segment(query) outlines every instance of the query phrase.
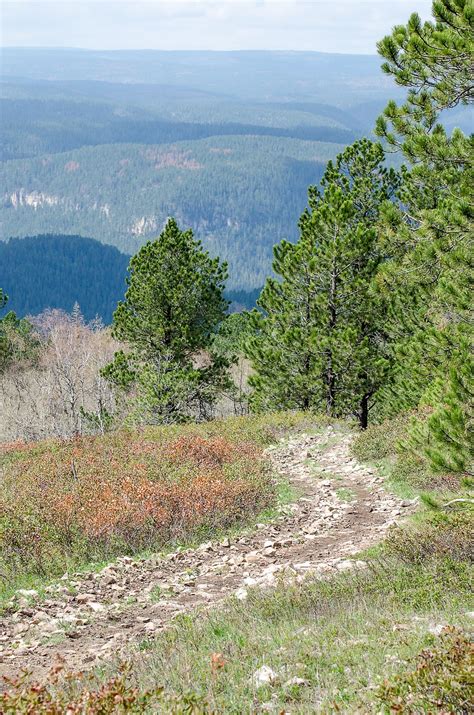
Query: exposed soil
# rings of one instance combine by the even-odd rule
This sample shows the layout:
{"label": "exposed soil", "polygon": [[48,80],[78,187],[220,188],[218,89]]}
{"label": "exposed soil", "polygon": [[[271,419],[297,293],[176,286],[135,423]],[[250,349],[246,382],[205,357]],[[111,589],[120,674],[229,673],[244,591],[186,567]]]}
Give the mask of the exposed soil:
{"label": "exposed soil", "polygon": [[299,581],[309,575],[326,576],[338,571],[365,567],[365,562],[351,558],[357,552],[380,541],[388,527],[415,508],[414,502],[399,499],[383,491],[381,478],[372,470],[357,463],[350,453],[351,434],[329,426],[323,433],[293,436],[268,451],[276,471],[287,478],[299,495],[296,502],[281,508],[279,516],[270,524],[258,524],[252,533],[229,540],[202,544],[197,549],[174,552],[163,558],[153,557],[138,561],[126,557],[120,558],[98,573],[65,575],[57,584],[49,587],[47,600],[39,600],[34,592],[19,591],[15,600],[16,608],[0,622],[0,674],[11,677],[26,668],[36,680],[45,677],[51,667],[60,662],[69,670],[85,670],[121,653],[167,626],[177,614],[200,606],[210,607],[232,594],[244,602],[250,586],[270,587],[281,577]]}

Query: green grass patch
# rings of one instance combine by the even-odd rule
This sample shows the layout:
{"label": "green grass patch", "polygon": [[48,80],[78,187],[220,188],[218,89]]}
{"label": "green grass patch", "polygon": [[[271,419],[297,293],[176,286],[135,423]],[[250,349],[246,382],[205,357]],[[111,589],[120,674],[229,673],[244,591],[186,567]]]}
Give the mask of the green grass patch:
{"label": "green grass patch", "polygon": [[342,501],[346,502],[350,502],[354,500],[355,496],[352,490],[351,490],[347,488],[338,488],[340,489],[336,489],[336,494],[338,498]]}
{"label": "green grass patch", "polygon": [[[421,649],[432,646],[436,641],[436,629],[447,623],[463,627],[469,622],[464,614],[472,602],[470,585],[471,569],[466,565],[447,560],[430,562],[424,566],[404,564],[395,559],[378,559],[367,572],[340,576],[328,582],[307,583],[301,586],[282,586],[269,593],[251,591],[246,604],[233,600],[224,608],[192,616],[180,616],[170,630],[143,644],[144,657],[138,655],[133,666],[133,680],[143,692],[159,684],[170,697],[181,698],[192,692],[197,699],[208,702],[209,712],[229,713],[258,712],[270,701],[276,712],[355,712],[358,707],[364,712],[376,712],[380,688],[387,678],[409,671],[413,660]],[[257,684],[252,677],[265,664],[275,673],[275,682],[265,685]]]}

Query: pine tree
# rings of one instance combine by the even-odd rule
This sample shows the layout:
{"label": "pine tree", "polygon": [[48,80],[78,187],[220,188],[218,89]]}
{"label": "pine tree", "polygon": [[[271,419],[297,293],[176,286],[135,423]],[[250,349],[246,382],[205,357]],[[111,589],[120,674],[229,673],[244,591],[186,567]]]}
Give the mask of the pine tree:
{"label": "pine tree", "polygon": [[[31,323],[25,319],[18,319],[14,311],[10,311],[0,319],[0,375],[8,368],[14,364],[18,366],[23,366],[36,360],[38,356],[40,347],[40,343]],[[5,307],[8,301],[8,297],[0,288],[0,309]]]}
{"label": "pine tree", "polygon": [[381,146],[364,139],[347,148],[334,163],[329,163],[321,183],[322,192],[312,186],[309,191],[309,206],[300,219],[300,240],[294,245],[286,241],[275,247],[273,268],[279,279],[268,279],[258,302],[263,313],[255,315],[256,337],[249,341],[248,350],[256,374],[250,378],[254,390],[252,402],[255,409],[279,409],[283,408],[322,409],[330,416],[356,415],[362,427],[366,427],[373,398],[383,381],[386,368],[385,343],[381,319],[383,307],[372,285],[374,276],[383,257],[378,248],[376,226],[382,204],[391,198],[398,185],[396,173],[383,167],[384,154]]}
{"label": "pine tree", "polygon": [[117,385],[128,390],[136,389],[136,413],[142,420],[156,422],[177,422],[193,416],[203,417],[207,415],[220,390],[227,383],[226,360],[212,354],[212,340],[217,327],[224,317],[228,304],[222,295],[228,267],[217,259],[210,258],[190,231],[181,231],[174,219],[170,219],[159,237],[143,246],[130,262],[125,300],[119,304],[114,314],[113,334],[118,340],[125,341],[130,348],[116,353],[113,363],[104,369],[104,374]]}
{"label": "pine tree", "polygon": [[456,360],[452,362],[448,383],[443,393],[443,402],[428,419],[427,430],[428,441],[425,451],[435,469],[443,471],[456,472],[473,477],[474,451],[474,364],[471,346],[464,342],[460,347]]}
{"label": "pine tree", "polygon": [[407,407],[426,406],[432,415],[425,424],[415,426],[410,442],[423,448],[435,469],[442,464],[461,467],[453,457],[452,434],[457,434],[458,445],[469,440],[468,432],[461,438],[458,431],[470,429],[469,420],[464,419],[466,391],[453,383],[453,375],[472,353],[473,215],[471,196],[473,183],[473,138],[465,136],[458,128],[449,137],[439,120],[440,112],[458,105],[472,103],[474,96],[472,73],[474,57],[474,16],[471,3],[466,0],[439,0],[432,5],[435,22],[422,23],[415,13],[406,25],[398,27],[379,44],[379,51],[386,60],[383,69],[409,90],[406,102],[400,106],[391,101],[377,124],[377,133],[402,152],[410,164],[410,170],[404,172],[404,182],[401,194],[401,208],[392,207],[386,217],[386,244],[392,257],[380,274],[380,285],[385,287],[389,298],[390,332],[395,345],[393,370],[389,386],[385,393],[384,409],[387,415]]}

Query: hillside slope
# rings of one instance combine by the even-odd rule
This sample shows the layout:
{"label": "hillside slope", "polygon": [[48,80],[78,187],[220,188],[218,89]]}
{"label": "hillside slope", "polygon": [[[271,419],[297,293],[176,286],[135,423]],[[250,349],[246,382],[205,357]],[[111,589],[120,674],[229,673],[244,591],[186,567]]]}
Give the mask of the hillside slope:
{"label": "hillside slope", "polygon": [[318,182],[328,159],[333,158],[342,147],[337,144],[273,137],[225,136],[164,145],[119,144],[84,148],[70,152],[43,157],[5,162],[0,172],[1,217],[5,237],[52,233],[91,236],[131,254],[148,239],[158,234],[169,216],[175,216],[183,228],[192,227],[207,249],[228,261],[230,266],[229,288],[254,288],[262,285],[270,268],[273,245],[285,237],[295,238],[297,221],[306,203],[307,186]]}
{"label": "hillside slope", "polygon": [[47,309],[61,309],[70,313],[75,303],[79,304],[82,313],[87,322],[99,316],[105,323],[110,323],[118,301],[122,298],[126,289],[125,279],[129,258],[112,246],[103,245],[97,241],[79,236],[39,235],[0,243],[0,285],[9,297],[7,308],[16,312],[18,316],[35,315]]}
{"label": "hillside slope", "polygon": [[[106,661],[121,650],[125,657],[133,642],[166,628],[176,615],[203,605],[215,604],[233,593],[242,600],[246,599],[249,585],[268,587],[276,584],[278,574],[293,582],[297,577],[335,574],[346,569],[364,567],[365,563],[347,560],[350,556],[379,541],[399,516],[411,512],[412,504],[388,495],[381,486],[381,479],[362,467],[349,455],[350,436],[343,429],[328,427],[315,436],[303,434],[278,447],[272,454],[273,465],[299,496],[299,500],[274,523],[228,543],[210,543],[186,553],[173,553],[164,560],[154,557],[138,562],[134,567],[127,558],[111,564],[93,578],[90,574],[65,580],[66,589],[51,587],[47,607],[37,606],[42,615],[36,624],[35,614],[25,617],[17,612],[3,621],[1,634],[8,637],[0,653],[6,664],[5,675],[15,675],[24,667],[35,676],[45,677],[50,662],[58,659],[75,671]],[[75,635],[56,644],[42,642],[54,625],[59,626],[65,615]],[[323,474],[338,475],[337,481],[325,479]],[[132,603],[123,609],[124,593]],[[342,493],[350,493],[351,499],[343,500]],[[160,591],[159,599],[155,599],[156,588]],[[310,465],[307,456],[310,451],[312,455]]]}

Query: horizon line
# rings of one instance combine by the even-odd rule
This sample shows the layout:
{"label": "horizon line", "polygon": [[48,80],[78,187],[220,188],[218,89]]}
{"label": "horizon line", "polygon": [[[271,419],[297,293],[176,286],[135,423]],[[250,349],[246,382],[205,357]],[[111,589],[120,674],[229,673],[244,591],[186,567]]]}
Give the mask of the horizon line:
{"label": "horizon line", "polygon": [[378,53],[362,53],[352,52],[348,53],[336,51],[304,50],[294,49],[266,49],[262,48],[228,49],[182,49],[140,48],[103,48],[99,47],[91,48],[76,46],[23,45],[0,45],[0,52],[5,50],[74,50],[84,52],[150,52],[175,53],[214,53],[218,54],[233,53],[270,53],[293,54],[309,54],[351,56],[362,57],[379,57]]}

